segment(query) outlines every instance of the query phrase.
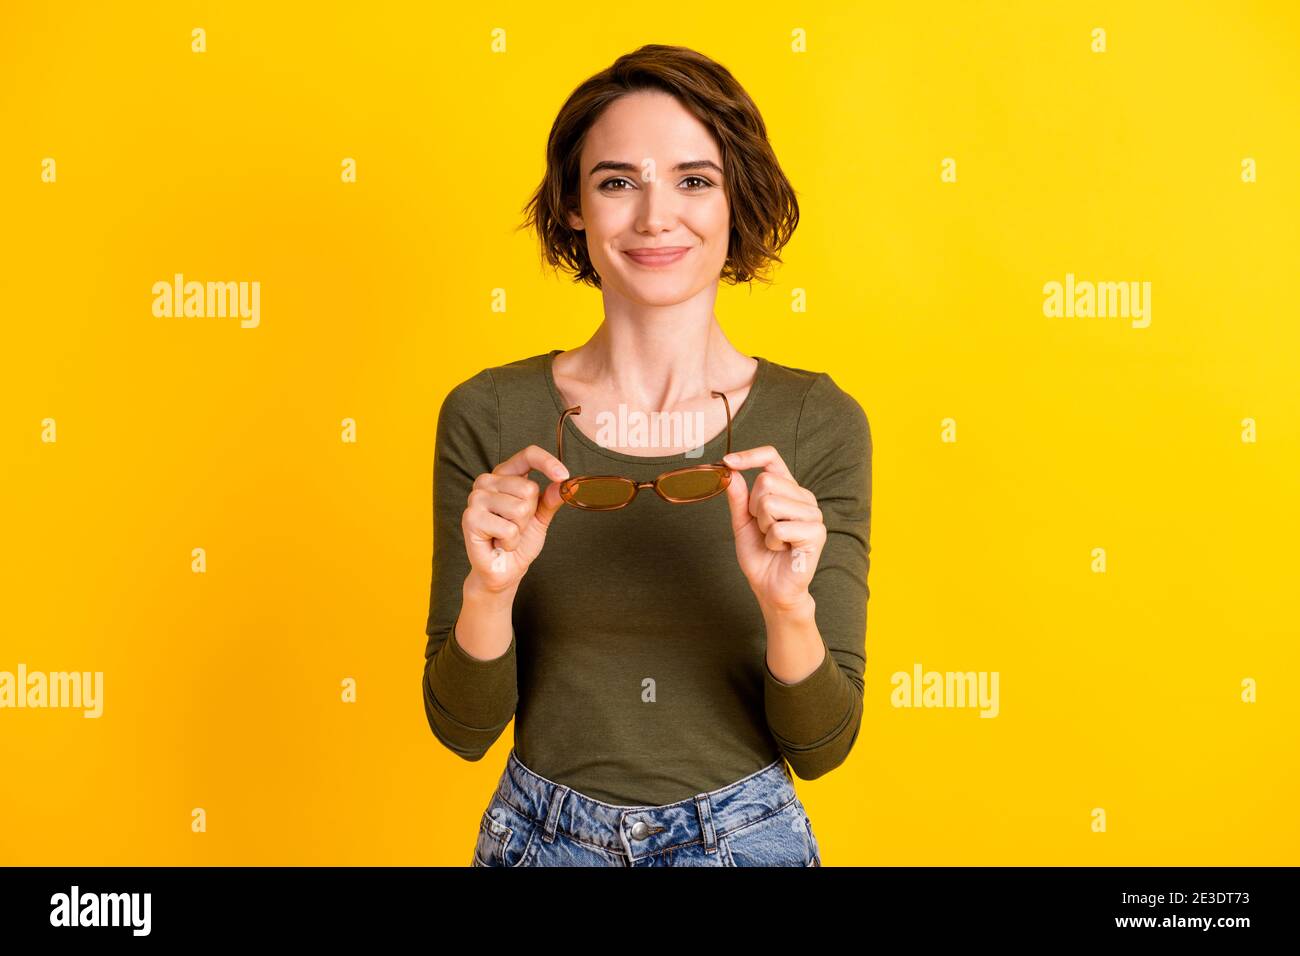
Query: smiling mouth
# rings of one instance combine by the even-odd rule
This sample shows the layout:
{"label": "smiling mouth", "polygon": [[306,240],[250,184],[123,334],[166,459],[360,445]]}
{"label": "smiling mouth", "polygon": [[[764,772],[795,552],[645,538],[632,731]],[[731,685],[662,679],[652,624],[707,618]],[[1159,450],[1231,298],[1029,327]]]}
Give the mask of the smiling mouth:
{"label": "smiling mouth", "polygon": [[690,251],[691,247],[664,247],[651,249],[646,248],[623,250],[624,255],[639,265],[651,267],[660,267],[670,265],[679,261]]}

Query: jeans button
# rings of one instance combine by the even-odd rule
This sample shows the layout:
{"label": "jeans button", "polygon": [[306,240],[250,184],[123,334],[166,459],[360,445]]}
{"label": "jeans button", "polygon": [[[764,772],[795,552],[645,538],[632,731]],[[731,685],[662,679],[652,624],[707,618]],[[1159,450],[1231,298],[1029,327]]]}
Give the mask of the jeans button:
{"label": "jeans button", "polygon": [[637,821],[631,829],[631,836],[635,839],[643,839],[649,834],[650,830],[649,826],[643,821]]}

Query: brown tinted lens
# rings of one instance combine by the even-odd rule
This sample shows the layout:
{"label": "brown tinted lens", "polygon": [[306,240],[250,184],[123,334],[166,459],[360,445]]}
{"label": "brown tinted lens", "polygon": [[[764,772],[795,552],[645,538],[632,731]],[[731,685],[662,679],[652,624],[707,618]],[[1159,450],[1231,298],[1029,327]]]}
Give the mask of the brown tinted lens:
{"label": "brown tinted lens", "polygon": [[582,507],[597,509],[612,508],[626,503],[633,497],[634,487],[630,482],[616,478],[595,477],[580,480],[569,485],[569,501]]}
{"label": "brown tinted lens", "polygon": [[701,469],[681,472],[661,479],[658,486],[661,492],[667,497],[682,500],[696,500],[708,498],[722,490],[722,474],[717,470],[710,467]]}

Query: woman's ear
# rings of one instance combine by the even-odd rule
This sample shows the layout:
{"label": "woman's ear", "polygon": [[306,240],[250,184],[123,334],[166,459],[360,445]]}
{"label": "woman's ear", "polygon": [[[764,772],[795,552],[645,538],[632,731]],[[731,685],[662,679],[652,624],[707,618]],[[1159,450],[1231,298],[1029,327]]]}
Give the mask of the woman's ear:
{"label": "woman's ear", "polygon": [[583,231],[585,227],[581,214],[577,212],[568,212],[567,219],[570,228],[576,231]]}

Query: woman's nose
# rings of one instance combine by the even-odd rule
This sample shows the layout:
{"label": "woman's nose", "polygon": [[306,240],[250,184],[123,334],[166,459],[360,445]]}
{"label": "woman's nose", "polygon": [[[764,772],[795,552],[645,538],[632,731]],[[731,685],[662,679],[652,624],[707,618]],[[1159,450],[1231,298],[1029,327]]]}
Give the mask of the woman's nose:
{"label": "woman's nose", "polygon": [[644,184],[643,195],[645,196],[639,218],[641,227],[650,230],[663,230],[671,225],[673,216],[671,206],[674,199],[671,187],[659,181],[653,180]]}

